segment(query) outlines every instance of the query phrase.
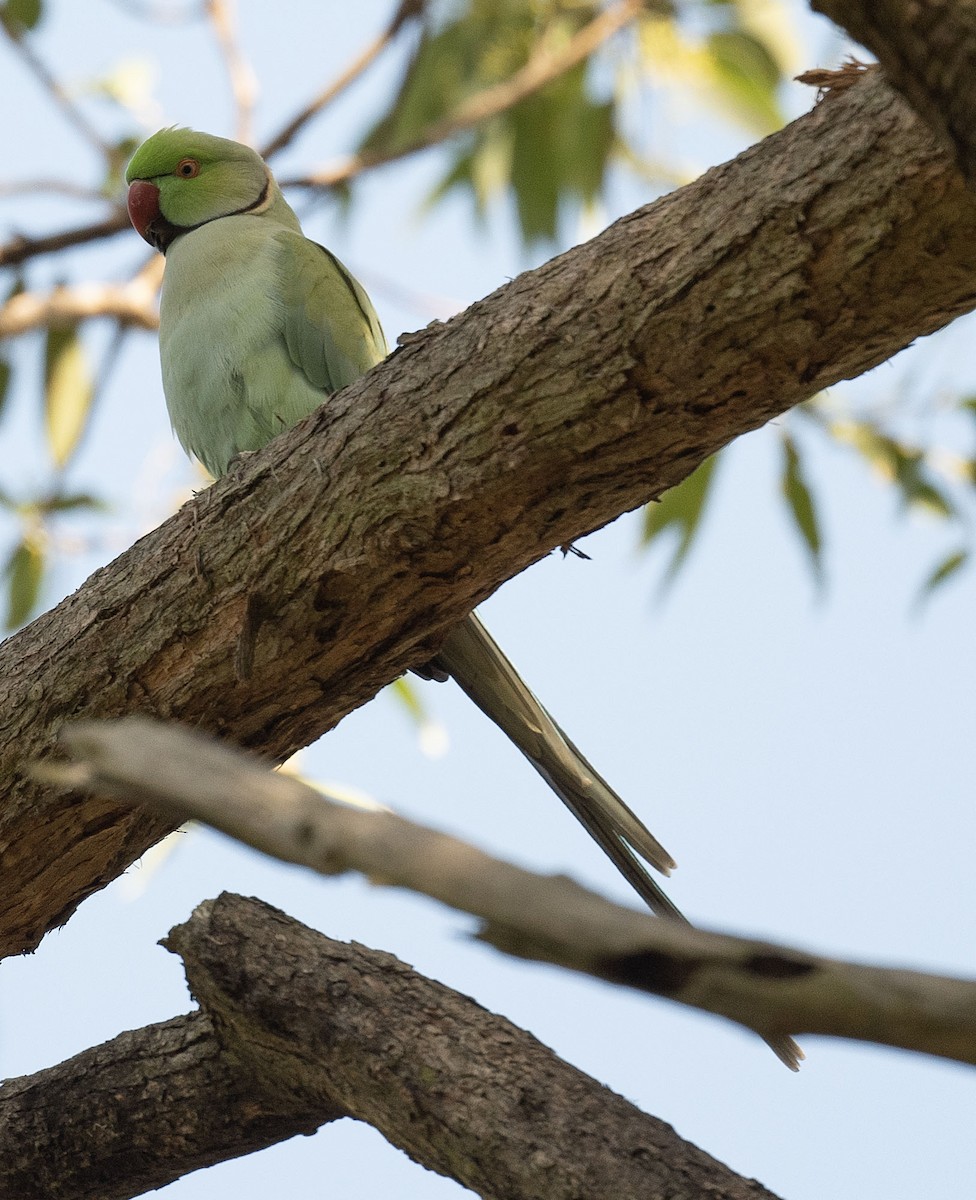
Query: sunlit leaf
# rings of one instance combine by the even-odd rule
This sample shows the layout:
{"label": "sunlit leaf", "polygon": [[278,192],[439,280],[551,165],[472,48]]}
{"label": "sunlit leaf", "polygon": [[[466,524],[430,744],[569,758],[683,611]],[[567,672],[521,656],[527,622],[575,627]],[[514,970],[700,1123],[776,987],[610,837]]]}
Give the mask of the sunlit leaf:
{"label": "sunlit leaf", "polygon": [[8,599],[5,627],[10,631],[24,624],[36,609],[44,570],[44,558],[40,546],[26,537],[14,550],[8,559],[4,573],[8,587]]}
{"label": "sunlit leaf", "polygon": [[639,49],[649,76],[658,85],[664,84],[704,102],[726,119],[731,119],[743,124],[753,133],[764,135],[781,126],[784,119],[775,93],[783,76],[775,53],[753,25],[746,29],[736,6],[727,5],[723,28],[703,35],[666,16],[647,14],[639,24]]}
{"label": "sunlit leaf", "polygon": [[421,750],[428,758],[440,758],[448,749],[448,740],[446,731],[440,723],[431,718],[414,683],[402,676],[390,685],[390,690],[409,716],[416,727]]}
{"label": "sunlit leaf", "polygon": [[57,467],[63,468],[71,458],[86,424],[93,396],[93,376],[83,344],[76,328],[52,329],[48,333],[45,346],[45,430],[52,458]]}
{"label": "sunlit leaf", "polygon": [[784,458],[781,482],[781,489],[798,532],[809,556],[814,574],[818,581],[822,579],[822,540],[816,506],[805,476],[797,447],[792,438],[787,435],[783,439]]}
{"label": "sunlit leaf", "polygon": [[942,560],[927,578],[920,589],[917,599],[919,605],[923,604],[932,594],[938,588],[954,576],[968,563],[969,557],[968,551],[961,549],[951,553]]}
{"label": "sunlit leaf", "polygon": [[945,518],[955,515],[955,506],[929,465],[924,451],[901,442],[879,430],[875,425],[862,421],[836,421],[830,427],[830,431],[837,440],[848,444],[858,451],[881,476],[896,486],[905,505],[923,509],[934,515]]}
{"label": "sunlit leaf", "polygon": [[715,83],[727,100],[738,108],[749,125],[758,132],[773,132],[785,122],[777,98],[777,90],[781,81],[779,68],[766,45],[757,37],[741,30],[712,33],[707,40],[707,48],[711,58]]}
{"label": "sunlit leaf", "polygon": [[400,676],[390,687],[391,692],[414,722],[420,725],[429,720],[427,711],[414,684],[404,676]]}
{"label": "sunlit leaf", "polygon": [[667,531],[673,530],[679,539],[665,573],[665,582],[670,583],[683,565],[700,525],[714,480],[715,469],[720,455],[713,455],[699,466],[694,473],[675,487],[667,491],[658,502],[648,505],[644,511],[643,541],[648,544]]}

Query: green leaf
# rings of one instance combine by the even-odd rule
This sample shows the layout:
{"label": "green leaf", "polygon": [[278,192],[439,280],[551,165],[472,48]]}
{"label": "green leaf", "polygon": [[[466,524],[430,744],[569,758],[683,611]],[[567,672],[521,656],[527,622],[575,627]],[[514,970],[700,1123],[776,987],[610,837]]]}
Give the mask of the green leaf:
{"label": "green leaf", "polygon": [[836,439],[852,446],[886,479],[895,484],[905,506],[921,508],[936,516],[948,518],[956,515],[956,508],[949,496],[934,476],[927,462],[925,452],[887,435],[870,422],[843,421],[832,424],[830,431]]}
{"label": "green leaf", "polygon": [[921,607],[930,597],[935,590],[955,575],[968,563],[969,555],[968,551],[961,549],[949,554],[940,562],[924,582],[917,597],[917,606]]}
{"label": "green leaf", "polygon": [[94,393],[93,376],[84,347],[76,327],[65,329],[50,329],[45,344],[45,427],[48,444],[55,465],[60,469],[66,465],[75,451],[86,424]]}
{"label": "green leaf", "polygon": [[18,628],[28,620],[37,606],[44,569],[43,553],[38,545],[27,537],[11,553],[4,571],[8,584],[8,600],[6,618],[7,631]]}
{"label": "green leaf", "polygon": [[710,56],[716,84],[724,98],[758,134],[767,134],[781,127],[785,121],[777,99],[777,90],[781,80],[779,66],[766,45],[757,37],[740,29],[712,33],[707,40],[707,51]]}
{"label": "green leaf", "polygon": [[823,567],[822,560],[822,542],[815,502],[806,480],[796,443],[787,434],[783,439],[784,460],[781,481],[781,489],[801,539],[808,552],[814,576],[818,582],[822,582]]}
{"label": "green leaf", "polygon": [[[560,214],[567,201],[591,202],[603,187],[608,162],[617,148],[616,107],[590,95],[590,66],[584,62],[512,107],[455,136],[452,164],[425,201],[427,210],[453,188],[469,191],[478,216],[483,216],[489,201],[508,187],[513,194],[525,243],[555,238]],[[536,55],[550,49],[555,52],[600,10],[598,4],[572,0],[468,0],[448,7],[451,19],[439,25],[430,18],[388,111],[369,131],[359,149],[368,152],[392,152],[426,138],[432,126],[459,113],[470,99],[510,79]]]}
{"label": "green leaf", "polygon": [[41,514],[50,513],[60,513],[82,509],[97,511],[105,511],[107,506],[104,500],[87,493],[74,493],[72,494],[60,494],[48,497],[38,501],[36,505],[36,511]]}
{"label": "green leaf", "polygon": [[37,25],[42,15],[42,9],[41,0],[7,0],[0,10],[0,19],[13,37],[18,38]]}
{"label": "green leaf", "polygon": [[592,201],[600,192],[616,142],[613,103],[597,103],[589,96],[586,64],[579,65],[503,116],[514,132],[511,179],[525,244],[557,237],[560,211],[567,200]]}
{"label": "green leaf", "polygon": [[0,358],[0,416],[3,413],[11,375],[11,368],[9,363],[6,359]]}
{"label": "green leaf", "polygon": [[390,685],[390,690],[409,716],[418,726],[422,726],[428,722],[429,716],[417,689],[404,675]]}
{"label": "green leaf", "polygon": [[716,454],[707,459],[683,482],[664,493],[659,501],[648,505],[644,511],[643,541],[648,544],[668,530],[674,529],[678,536],[678,541],[664,576],[665,586],[671,583],[684,563],[700,525],[714,481],[714,472],[720,456]]}

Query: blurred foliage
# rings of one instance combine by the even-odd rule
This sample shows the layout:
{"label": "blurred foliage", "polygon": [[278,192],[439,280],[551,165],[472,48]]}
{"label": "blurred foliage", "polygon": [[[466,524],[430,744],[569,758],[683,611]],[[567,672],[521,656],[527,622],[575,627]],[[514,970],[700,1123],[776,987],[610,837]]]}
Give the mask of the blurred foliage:
{"label": "blurred foliage", "polygon": [[816,503],[808,485],[800,452],[794,438],[788,433],[782,437],[783,463],[781,478],[781,491],[801,541],[808,552],[814,576],[818,581],[822,580],[822,540]]}
{"label": "blurred foliage", "polygon": [[[428,198],[428,208],[453,190],[466,194],[481,217],[502,194],[512,197],[525,244],[557,239],[562,217],[580,207],[589,208],[599,202],[613,163],[639,164],[643,156],[626,135],[623,113],[635,67],[645,86],[696,87],[706,81],[712,99],[725,115],[733,114],[760,136],[784,123],[776,95],[784,79],[780,50],[747,25],[752,4],[709,5],[712,28],[703,35],[686,34],[672,4],[649,4],[639,20],[637,41],[574,67],[537,92],[458,137],[448,146],[449,164]],[[601,4],[579,0],[458,0],[436,8],[439,18],[429,18],[387,111],[364,137],[360,151],[386,154],[424,141],[426,132],[535,62],[557,54],[604,8]]]}
{"label": "blurred foliage", "polygon": [[[822,434],[829,450],[853,450],[859,463],[894,496],[901,513],[916,513],[932,519],[958,545],[938,560],[919,588],[917,600],[920,605],[964,568],[972,558],[970,518],[976,474],[976,451],[971,458],[953,457],[937,446],[926,446],[887,430],[884,416],[837,416],[826,397],[816,397],[779,420],[782,454],[779,487],[788,517],[807,556],[816,586],[824,583],[824,544],[821,505],[808,479],[808,461],[815,453],[821,461],[824,447],[814,447],[800,433],[804,423]],[[668,533],[677,539],[664,572],[664,586],[672,584],[699,535],[706,506],[713,493],[716,464],[731,450],[730,446],[701,465],[698,470],[646,509],[643,530],[643,543],[650,544]],[[955,400],[954,410],[976,414],[976,398]]]}
{"label": "blurred foliage", "polygon": [[94,382],[90,363],[76,326],[67,328],[55,327],[48,330],[45,341],[44,382],[44,425],[48,447],[55,466],[60,472],[66,467],[74,452],[85,427],[94,395]]}
{"label": "blurred foliage", "polygon": [[[568,46],[610,7],[608,0],[429,0],[396,28],[400,75],[358,148],[368,157],[388,158],[436,145],[441,173],[420,207],[430,213],[447,195],[466,197],[475,216],[510,211],[524,246],[571,241],[581,215],[598,214],[613,171],[630,171],[661,185],[687,176],[673,145],[657,145],[644,119],[651,103],[658,128],[672,105],[681,122],[697,107],[711,123],[735,123],[757,139],[783,124],[782,85],[804,62],[788,5],[772,0],[647,0],[629,29],[619,32],[584,61],[565,66]],[[98,513],[99,499],[70,486],[75,456],[120,343],[129,332],[120,328],[109,349],[95,353],[88,323],[61,323],[33,335],[42,353],[42,424],[47,466],[29,494],[13,498],[0,490],[7,627],[15,627],[36,611],[60,549],[53,527],[65,513]],[[124,58],[90,81],[76,79],[74,63],[42,64],[34,34],[62,0],[0,0],[0,24],[11,54],[18,55],[69,120],[69,136],[81,136],[102,156],[98,174],[84,187],[77,179],[31,184],[15,179],[0,180],[10,195],[46,188],[80,209],[63,224],[66,232],[91,220],[91,203],[102,203],[107,220],[118,214],[124,164],[148,127],[165,123],[156,96],[157,74],[154,63]],[[920,595],[928,596],[968,564],[971,540],[961,497],[976,481],[973,462],[949,480],[935,448],[896,435],[878,418],[834,414],[815,402],[802,410],[829,445],[854,453],[900,498],[903,510],[924,510],[950,530],[955,543],[925,579]],[[803,415],[783,423],[778,496],[818,583],[824,576],[824,530]],[[676,577],[699,537],[716,486],[718,455],[647,510],[643,530],[646,543],[674,543],[663,572],[666,584]],[[11,396],[36,386],[36,356],[0,346],[0,420]],[[21,291],[44,293],[58,250],[42,259],[12,264],[4,304]],[[188,6],[180,38],[208,37],[204,6]],[[331,193],[354,205],[356,188],[346,179]],[[421,725],[426,718],[406,689],[402,701]],[[522,85],[562,61],[543,86]],[[152,21],[164,8],[138,6],[137,16]],[[66,287],[92,282],[75,274]],[[323,82],[312,78],[307,91],[314,95]],[[480,110],[490,114],[472,125],[471,114]]]}
{"label": "blurred foliage", "polygon": [[8,597],[5,622],[8,629],[17,628],[28,619],[38,604],[44,569],[44,554],[40,543],[26,534],[9,555],[4,571],[8,589]]}
{"label": "blurred foliage", "polygon": [[664,574],[665,586],[673,580],[683,565],[699,531],[710,493],[720,455],[712,455],[679,485],[668,490],[659,500],[648,505],[644,510],[643,539],[648,545],[668,533],[676,535],[676,544]]}
{"label": "blurred foliage", "polygon": [[20,38],[37,26],[42,16],[41,0],[5,0],[0,9],[0,19],[6,31],[14,38]]}

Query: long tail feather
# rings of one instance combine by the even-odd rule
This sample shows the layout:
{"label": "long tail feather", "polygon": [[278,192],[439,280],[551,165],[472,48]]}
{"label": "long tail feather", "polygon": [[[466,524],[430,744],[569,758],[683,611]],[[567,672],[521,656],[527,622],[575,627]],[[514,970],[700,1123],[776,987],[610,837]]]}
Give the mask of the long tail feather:
{"label": "long tail feather", "polygon": [[[421,673],[433,678],[451,677],[524,754],[655,914],[690,924],[648,871],[645,862],[667,876],[676,864],[671,856],[593,767],[535,697],[475,614],[451,631],[437,656]],[[804,1054],[791,1037],[777,1036],[763,1039],[789,1068],[795,1071]]]}
{"label": "long tail feather", "polygon": [[675,918],[681,915],[646,869],[641,859],[667,876],[675,865],[674,860],[573,744],[530,691],[474,613],[449,634],[432,666],[449,674],[488,717],[511,739],[655,912]]}

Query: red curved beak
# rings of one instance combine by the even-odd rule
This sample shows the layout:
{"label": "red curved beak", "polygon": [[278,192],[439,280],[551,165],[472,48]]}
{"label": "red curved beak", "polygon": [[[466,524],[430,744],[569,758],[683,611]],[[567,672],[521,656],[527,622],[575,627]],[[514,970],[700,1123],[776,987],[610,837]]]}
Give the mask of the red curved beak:
{"label": "red curved beak", "polygon": [[160,217],[159,190],[156,185],[146,180],[136,180],[128,187],[127,200],[127,208],[131,223],[140,236],[150,244],[154,244],[150,231],[151,224]]}

